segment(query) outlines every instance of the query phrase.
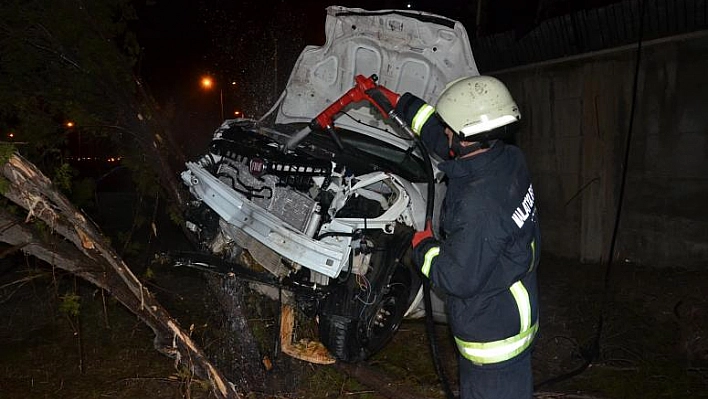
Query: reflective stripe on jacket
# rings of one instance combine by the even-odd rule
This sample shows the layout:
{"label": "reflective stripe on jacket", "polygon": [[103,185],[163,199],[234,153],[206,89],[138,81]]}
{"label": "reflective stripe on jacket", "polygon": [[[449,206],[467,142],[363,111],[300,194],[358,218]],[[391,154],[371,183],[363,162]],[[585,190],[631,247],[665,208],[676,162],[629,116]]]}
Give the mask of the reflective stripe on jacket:
{"label": "reflective stripe on jacket", "polygon": [[528,292],[520,280],[511,286],[510,290],[517,304],[520,318],[520,332],[517,334],[508,338],[491,342],[468,342],[456,337],[455,338],[456,343],[461,355],[476,364],[489,364],[501,362],[512,358],[520,354],[530,346],[538,329],[538,322],[531,324],[531,307]]}
{"label": "reflective stripe on jacket", "polygon": [[[538,329],[538,321],[532,323],[532,310],[528,291],[521,281],[517,281],[508,288],[514,299],[518,309],[520,330],[518,334],[504,339],[488,342],[469,342],[455,337],[456,344],[461,355],[476,364],[480,365],[497,363],[511,359],[526,350],[532,343]],[[424,256],[424,261],[420,271],[428,278],[433,261],[440,254],[440,247],[436,245],[427,249]],[[535,264],[535,239],[530,246],[532,253],[532,261],[529,266],[529,272],[533,271]]]}

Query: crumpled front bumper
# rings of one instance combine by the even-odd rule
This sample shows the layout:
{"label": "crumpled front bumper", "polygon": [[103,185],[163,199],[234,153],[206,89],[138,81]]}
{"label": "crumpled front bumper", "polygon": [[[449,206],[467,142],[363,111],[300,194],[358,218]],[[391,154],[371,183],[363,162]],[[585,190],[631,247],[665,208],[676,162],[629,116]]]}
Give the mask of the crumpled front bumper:
{"label": "crumpled front bumper", "polygon": [[204,202],[229,224],[240,229],[278,254],[300,265],[330,277],[337,277],[347,263],[350,249],[352,226],[334,221],[328,226],[328,231],[342,233],[341,235],[330,235],[319,240],[315,240],[300,232],[295,230],[279,219],[229,187],[196,163],[189,162],[185,165],[189,168],[181,174],[182,179],[196,198]]}

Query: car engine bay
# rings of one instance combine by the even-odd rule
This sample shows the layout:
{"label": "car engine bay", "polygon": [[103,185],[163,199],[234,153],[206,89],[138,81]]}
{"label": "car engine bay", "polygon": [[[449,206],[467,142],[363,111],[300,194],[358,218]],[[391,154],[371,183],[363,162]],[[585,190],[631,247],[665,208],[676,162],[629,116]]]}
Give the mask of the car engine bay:
{"label": "car engine bay", "polygon": [[[244,251],[278,281],[279,288],[294,292],[298,307],[309,315],[318,316],[322,342],[338,359],[351,361],[368,357],[388,340],[399,324],[418,290],[419,280],[404,264],[414,228],[408,191],[414,189],[413,184],[396,175],[366,167],[367,163],[358,158],[358,170],[352,170],[321,146],[303,150],[284,152],[278,142],[260,132],[252,121],[232,120],[225,123],[216,131],[206,154],[181,175],[195,197],[187,214],[187,227],[198,239],[202,252],[228,264],[243,263],[240,257]],[[321,258],[307,254],[314,245],[328,245],[338,251],[341,263],[317,264]],[[290,257],[285,249],[294,247],[301,258]],[[213,195],[211,190],[227,193],[224,198]],[[260,213],[261,223],[251,224],[256,219],[254,213]]]}

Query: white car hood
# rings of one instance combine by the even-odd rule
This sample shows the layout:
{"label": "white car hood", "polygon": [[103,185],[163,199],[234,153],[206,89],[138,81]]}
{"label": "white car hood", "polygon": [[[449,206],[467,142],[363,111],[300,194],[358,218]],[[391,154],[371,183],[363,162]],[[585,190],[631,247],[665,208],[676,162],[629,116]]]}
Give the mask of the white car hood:
{"label": "white car hood", "polygon": [[[410,92],[434,105],[447,83],[461,77],[479,74],[474,60],[465,28],[459,22],[433,14],[415,11],[396,10],[367,11],[362,9],[333,6],[327,8],[326,31],[326,43],[322,46],[307,46],[299,57],[289,78],[282,101],[277,111],[276,123],[308,122],[354,85],[354,77],[359,74],[367,76],[375,74],[379,77],[378,83],[400,94]],[[387,127],[375,110],[364,103],[350,105],[346,112],[350,117],[340,114],[335,121],[336,126],[353,129],[396,145],[409,146],[394,136],[378,129]]]}

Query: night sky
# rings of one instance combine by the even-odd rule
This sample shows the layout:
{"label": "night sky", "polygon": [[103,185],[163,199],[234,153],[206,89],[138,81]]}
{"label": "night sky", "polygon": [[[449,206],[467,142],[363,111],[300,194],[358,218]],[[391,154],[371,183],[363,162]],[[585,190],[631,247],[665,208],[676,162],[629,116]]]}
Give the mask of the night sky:
{"label": "night sky", "polygon": [[[219,109],[228,118],[236,110],[244,111],[248,117],[260,117],[275,101],[283,89],[296,58],[306,45],[320,45],[324,43],[324,24],[327,6],[334,3],[321,0],[298,2],[279,0],[242,1],[220,0],[134,0],[139,19],[134,27],[143,50],[138,71],[159,103],[172,108],[176,114],[175,125],[186,131],[211,132],[221,121]],[[567,12],[571,3],[573,8],[593,6],[610,3],[617,0],[586,0],[580,1],[560,0],[496,0],[484,2],[482,36],[515,29],[520,36],[531,30],[540,19]],[[476,33],[477,2],[361,0],[357,1],[339,1],[334,4],[370,10],[410,8],[442,15],[463,22],[471,39]],[[219,89],[209,93],[199,86],[200,77],[207,74],[215,78]]]}
{"label": "night sky", "polygon": [[[289,2],[281,0],[242,1],[214,0],[137,0],[136,6],[139,18],[136,28],[143,51],[140,67],[140,73],[156,92],[156,96],[163,99],[175,94],[177,82],[193,81],[200,73],[215,73],[219,42],[232,41],[235,34],[247,39],[260,19],[265,24],[272,23],[279,13],[287,12],[293,19],[297,19],[305,29],[283,29],[283,24],[271,24],[272,33],[287,38],[301,49],[305,44],[323,44],[324,38],[325,7],[332,4],[373,10],[390,8],[405,9],[409,3],[415,9],[436,13],[461,21],[466,27],[471,37],[474,33],[476,2],[407,1],[341,1],[333,3],[325,1]],[[489,32],[502,31],[529,24],[539,1],[495,0],[489,5],[485,15]],[[220,23],[243,27],[242,31],[225,32],[220,39],[212,27]]]}
{"label": "night sky", "polygon": [[[227,118],[235,110],[241,110],[251,117],[259,117],[274,103],[284,86],[294,62],[301,51],[308,44],[320,45],[324,43],[324,25],[327,7],[333,3],[324,1],[290,2],[282,0],[241,1],[217,0],[136,0],[135,5],[139,18],[134,27],[142,50],[138,73],[145,81],[159,103],[174,108],[176,115],[175,126],[179,129],[210,134],[221,121],[219,111],[221,102]],[[432,12],[473,24],[474,2],[461,2],[457,5],[440,6],[440,2],[423,1],[411,4],[414,9]],[[381,9],[405,9],[408,3],[399,1],[361,1],[340,1],[333,4],[372,10]],[[198,85],[200,77],[207,74],[213,76],[220,84],[222,102],[217,90],[209,94]],[[178,136],[191,133],[175,132]]]}

